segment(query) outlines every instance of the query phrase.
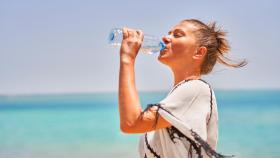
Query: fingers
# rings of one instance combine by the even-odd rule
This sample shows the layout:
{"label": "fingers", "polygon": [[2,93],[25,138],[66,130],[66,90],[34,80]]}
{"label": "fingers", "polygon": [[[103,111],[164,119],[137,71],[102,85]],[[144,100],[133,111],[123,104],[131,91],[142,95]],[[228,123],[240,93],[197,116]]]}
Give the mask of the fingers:
{"label": "fingers", "polygon": [[128,29],[124,27],[123,29],[122,27],[123,35],[123,39],[125,39],[129,37],[128,30]]}
{"label": "fingers", "polygon": [[143,31],[141,30],[136,30],[138,36],[141,40],[142,42],[144,38],[144,36]]}
{"label": "fingers", "polygon": [[130,38],[135,38],[133,37],[140,38],[141,41],[143,41],[144,35],[143,36],[143,31],[141,30],[137,30],[124,27],[123,29],[122,27],[123,35],[123,39]]}
{"label": "fingers", "polygon": [[129,29],[128,32],[128,36],[132,38],[136,36],[135,34],[136,34],[134,30]]}
{"label": "fingers", "polygon": [[124,27],[123,29],[122,27],[123,35],[123,39],[129,38],[130,37],[134,37],[135,32],[134,34],[135,31],[131,29]]}

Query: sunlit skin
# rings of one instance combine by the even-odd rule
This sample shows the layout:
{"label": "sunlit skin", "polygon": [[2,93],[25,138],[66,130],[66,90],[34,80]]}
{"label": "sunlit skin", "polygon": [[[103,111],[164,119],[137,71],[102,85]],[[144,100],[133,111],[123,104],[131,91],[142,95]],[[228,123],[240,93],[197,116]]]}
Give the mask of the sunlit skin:
{"label": "sunlit skin", "polygon": [[[156,127],[153,126],[156,119],[156,109],[154,108],[149,110],[140,118],[142,110],[137,90],[135,84],[135,61],[143,39],[143,32],[140,30],[136,30],[128,28],[123,28],[123,39],[120,50],[120,60],[119,83],[119,103],[120,125],[121,130],[126,133],[143,133],[162,128],[171,127],[170,123],[160,116]],[[166,45],[166,49],[160,52],[158,59],[160,62],[166,65],[172,70],[174,79],[174,85],[185,79],[198,79],[201,77],[200,70],[200,66],[203,61],[204,57],[208,50],[203,46],[199,46],[192,31],[196,29],[193,24],[185,22],[180,22],[169,31],[168,35],[162,38]]]}

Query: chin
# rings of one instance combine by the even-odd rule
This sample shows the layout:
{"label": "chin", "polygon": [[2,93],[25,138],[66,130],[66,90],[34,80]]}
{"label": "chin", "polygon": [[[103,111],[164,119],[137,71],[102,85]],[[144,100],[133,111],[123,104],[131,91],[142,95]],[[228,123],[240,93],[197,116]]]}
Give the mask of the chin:
{"label": "chin", "polygon": [[160,55],[158,57],[158,61],[163,64],[168,65],[168,61],[167,58],[164,57]]}
{"label": "chin", "polygon": [[165,50],[161,52],[160,53],[158,56],[158,62],[159,60],[162,64],[169,65],[172,60],[173,56],[171,55],[173,54],[172,51],[171,51],[167,49],[168,50]]}

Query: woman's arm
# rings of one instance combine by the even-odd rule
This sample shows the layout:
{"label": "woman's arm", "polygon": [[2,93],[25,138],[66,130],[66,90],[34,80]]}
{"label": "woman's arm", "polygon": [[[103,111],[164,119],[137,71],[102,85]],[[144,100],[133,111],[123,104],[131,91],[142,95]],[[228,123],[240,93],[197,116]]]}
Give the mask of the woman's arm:
{"label": "woman's arm", "polygon": [[156,109],[150,109],[141,115],[142,110],[137,90],[135,84],[135,60],[139,49],[143,40],[143,32],[124,28],[123,31],[123,39],[120,51],[120,61],[119,84],[119,105],[120,123],[120,127],[123,132],[128,133],[141,133],[153,130],[170,126],[171,125],[160,116],[158,122],[155,128],[153,126],[156,120]]}

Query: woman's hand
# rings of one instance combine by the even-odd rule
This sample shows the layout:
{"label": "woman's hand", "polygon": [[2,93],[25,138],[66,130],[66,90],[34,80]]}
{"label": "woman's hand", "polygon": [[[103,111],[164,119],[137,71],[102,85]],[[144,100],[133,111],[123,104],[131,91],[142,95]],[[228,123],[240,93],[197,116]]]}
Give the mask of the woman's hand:
{"label": "woman's hand", "polygon": [[121,62],[129,63],[134,62],[140,48],[143,41],[144,36],[142,31],[140,30],[136,30],[128,28],[123,28],[123,39],[121,45],[120,52],[120,56]]}

